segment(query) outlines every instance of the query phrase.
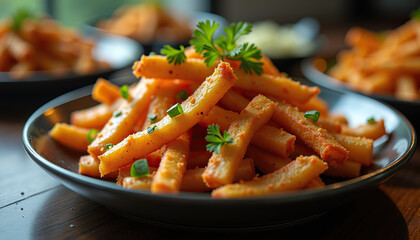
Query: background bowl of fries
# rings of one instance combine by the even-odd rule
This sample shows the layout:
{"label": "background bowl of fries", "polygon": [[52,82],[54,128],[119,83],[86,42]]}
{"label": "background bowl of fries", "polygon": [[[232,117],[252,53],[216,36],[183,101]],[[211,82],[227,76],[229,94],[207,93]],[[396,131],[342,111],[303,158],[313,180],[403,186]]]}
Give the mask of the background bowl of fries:
{"label": "background bowl of fries", "polygon": [[420,47],[419,43],[420,20],[416,19],[412,19],[396,29],[378,33],[358,27],[350,28],[346,35],[345,41],[351,48],[340,51],[335,58],[325,58],[309,59],[302,63],[302,70],[306,77],[312,81],[322,86],[333,89],[344,91],[355,91],[385,102],[390,104],[396,107],[413,121],[419,117],[415,110],[420,110],[420,79],[418,74],[420,67],[419,57]]}
{"label": "background bowl of fries", "polygon": [[130,39],[108,34],[96,35],[89,35],[81,33],[76,30],[62,27],[54,20],[47,18],[34,18],[23,19],[18,30],[13,24],[8,24],[10,20],[6,19],[0,24],[1,31],[0,38],[0,88],[3,95],[9,96],[18,93],[24,93],[25,95],[42,93],[56,96],[73,89],[93,83],[99,77],[106,77],[118,70],[131,66],[131,63],[141,55],[143,51],[141,45]]}
{"label": "background bowl of fries", "polygon": [[155,3],[142,3],[137,5],[131,6],[126,5],[121,7],[114,12],[112,16],[103,16],[90,20],[90,25],[85,26],[95,32],[99,31],[119,35],[133,39],[139,42],[143,47],[146,55],[152,52],[159,54],[164,45],[168,44],[176,48],[180,45],[189,45],[189,41],[192,35],[193,30],[198,22],[208,20],[215,21],[221,25],[221,29],[216,32],[221,32],[224,26],[227,26],[227,21],[221,16],[205,12],[194,12],[190,14],[183,13],[172,10],[168,10]]}
{"label": "background bowl of fries", "polygon": [[[257,229],[277,226],[287,226],[310,220],[321,215],[330,209],[349,202],[361,195],[365,191],[387,179],[409,160],[415,149],[416,143],[416,136],[413,128],[406,118],[392,108],[372,99],[352,93],[342,93],[326,89],[322,89],[321,97],[329,103],[332,111],[345,115],[351,125],[363,123],[374,112],[376,117],[386,119],[386,128],[388,135],[374,143],[374,163],[369,167],[362,169],[362,176],[347,180],[339,178],[331,178],[325,179],[327,185],[320,189],[310,189],[267,196],[236,199],[212,199],[209,193],[193,193],[181,192],[177,194],[153,194],[148,191],[125,189],[111,182],[78,174],[78,159],[82,154],[69,149],[50,138],[47,132],[53,127],[55,123],[68,121],[73,111],[93,106],[97,104],[91,99],[91,87],[86,87],[66,94],[48,103],[39,109],[28,119],[23,132],[23,140],[25,148],[31,158],[42,168],[70,189],[90,199],[103,205],[119,214],[139,220],[171,227],[226,230]],[[359,106],[356,114],[354,106]]]}

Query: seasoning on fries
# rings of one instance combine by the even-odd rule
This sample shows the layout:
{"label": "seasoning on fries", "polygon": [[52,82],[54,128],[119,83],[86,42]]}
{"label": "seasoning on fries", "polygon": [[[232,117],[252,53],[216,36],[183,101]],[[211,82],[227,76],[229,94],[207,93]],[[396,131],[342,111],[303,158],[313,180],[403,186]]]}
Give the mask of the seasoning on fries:
{"label": "seasoning on fries", "polygon": [[[162,194],[176,194],[183,191],[208,192],[215,198],[253,197],[309,189],[319,189],[325,186],[321,178],[327,176],[350,178],[360,176],[362,166],[369,166],[373,161],[373,140],[386,134],[383,119],[369,119],[366,124],[356,127],[349,127],[345,117],[331,114],[326,103],[316,96],[320,89],[303,86],[281,75],[257,50],[247,62],[255,65],[244,70],[240,59],[224,58],[218,59],[218,64],[207,59],[206,49],[211,48],[199,45],[197,49],[188,48],[186,55],[181,49],[171,53],[171,60],[162,56],[144,57],[133,65],[134,74],[142,78],[139,83],[129,88],[120,96],[115,95],[117,87],[102,79],[95,84],[94,94],[101,103],[94,107],[72,113],[72,125],[57,124],[49,135],[60,143],[91,154],[80,158],[80,173],[94,177],[114,177],[118,172],[117,182],[121,187]],[[62,139],[78,139],[82,136],[90,136],[89,127],[95,121],[99,122],[96,139],[76,146]],[[248,87],[268,79],[276,79],[284,83],[280,89],[269,84],[261,88]],[[241,36],[250,30],[247,24],[232,24],[230,30]],[[132,175],[130,169],[134,169],[141,158],[143,168],[148,167],[141,175]],[[215,23],[206,22],[199,26],[216,27]],[[264,65],[257,64],[259,59],[264,59]],[[228,51],[235,52],[239,49],[232,48]],[[280,94],[270,95],[279,90]],[[304,98],[299,93],[307,93]],[[246,47],[234,45],[240,49]]]}

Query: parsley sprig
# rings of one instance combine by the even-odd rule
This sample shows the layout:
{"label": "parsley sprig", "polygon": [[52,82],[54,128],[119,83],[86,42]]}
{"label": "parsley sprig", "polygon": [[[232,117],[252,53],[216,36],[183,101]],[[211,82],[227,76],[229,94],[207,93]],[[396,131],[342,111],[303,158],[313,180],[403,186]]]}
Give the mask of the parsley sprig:
{"label": "parsley sprig", "polygon": [[[249,33],[252,31],[252,24],[241,22],[237,23],[233,23],[229,26],[224,28],[225,34],[215,39],[214,38],[214,34],[220,25],[215,22],[207,20],[204,22],[200,22],[197,24],[197,28],[193,33],[193,39],[189,42],[195,48],[196,52],[203,55],[205,63],[210,66],[220,58],[222,61],[227,60],[240,61],[240,67],[247,73],[255,73],[259,75],[263,72],[262,67],[262,63],[258,61],[261,57],[261,51],[253,44],[245,43],[238,45],[237,41],[240,37]],[[186,59],[183,49],[183,46],[180,46],[180,51],[167,45],[162,49],[161,54],[166,55],[170,64],[175,61],[174,65],[184,63]]]}
{"label": "parsley sprig", "polygon": [[220,153],[221,149],[221,148],[225,143],[229,143],[229,144],[233,142],[233,137],[232,139],[225,129],[225,131],[223,132],[223,136],[220,132],[219,125],[215,124],[212,125],[209,125],[207,129],[207,134],[208,134],[205,138],[206,141],[210,143],[206,145],[206,150],[210,152],[214,152],[218,154]]}

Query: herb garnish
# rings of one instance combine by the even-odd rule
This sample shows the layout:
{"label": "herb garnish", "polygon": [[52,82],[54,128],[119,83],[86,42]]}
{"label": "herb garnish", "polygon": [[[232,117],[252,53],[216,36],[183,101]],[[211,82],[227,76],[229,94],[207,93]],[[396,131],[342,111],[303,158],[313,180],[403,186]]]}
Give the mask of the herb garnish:
{"label": "herb garnish", "polygon": [[188,98],[188,94],[187,90],[183,89],[181,90],[177,93],[176,98],[178,100],[184,101],[185,100]]}
{"label": "herb garnish", "polygon": [[234,139],[230,137],[226,130],[223,132],[223,136],[220,132],[219,125],[215,124],[212,125],[209,125],[207,129],[207,134],[208,134],[205,138],[206,141],[210,143],[206,145],[206,150],[210,152],[214,152],[213,151],[217,154],[219,154],[222,146],[226,143],[232,143]]}
{"label": "herb garnish", "polygon": [[151,126],[147,127],[147,133],[150,134],[154,132],[157,127],[155,124],[153,127],[149,127]]}
{"label": "herb garnish", "polygon": [[374,117],[370,117],[372,118],[367,119],[367,123],[370,124],[372,124],[376,122],[375,118]]}
{"label": "herb garnish", "polygon": [[311,110],[313,111],[307,111],[304,115],[305,118],[313,120],[315,122],[317,122],[319,118],[320,114],[320,112],[316,110]]}
{"label": "herb garnish", "polygon": [[[245,43],[238,45],[237,41],[240,37],[249,33],[252,31],[252,24],[241,22],[237,23],[233,23],[229,26],[224,28],[226,34],[215,39],[212,38],[219,25],[215,21],[211,22],[207,20],[204,22],[200,22],[196,25],[198,29],[193,32],[193,38],[190,43],[199,54],[203,54],[204,60],[207,65],[210,66],[219,59],[226,60],[240,61],[240,67],[247,73],[255,73],[259,75],[263,73],[262,66],[264,64],[258,61],[261,57],[261,51],[253,44]],[[184,52],[182,51],[183,47],[179,51],[167,45],[161,52],[162,54],[167,56],[167,58],[170,63],[175,60],[175,65],[180,64],[186,60]]]}
{"label": "herb garnish", "polygon": [[113,116],[116,117],[120,116],[122,113],[122,111],[120,110],[115,111],[113,112]]}
{"label": "herb garnish", "polygon": [[111,143],[107,143],[105,146],[105,151],[110,149],[115,145]]}
{"label": "herb garnish", "polygon": [[149,175],[150,174],[150,170],[148,164],[147,159],[141,159],[134,162],[131,167],[130,173],[132,177],[145,177]]}
{"label": "herb garnish", "polygon": [[157,115],[155,114],[150,114],[146,117],[151,121],[149,122],[153,124],[154,122],[155,124],[156,118],[157,120]]}
{"label": "herb garnish", "polygon": [[126,85],[124,85],[120,87],[120,91],[121,97],[127,100],[129,99],[129,95],[128,86]]}
{"label": "herb garnish", "polygon": [[183,109],[181,105],[182,104],[177,103],[167,110],[168,115],[172,118],[173,118],[183,113]]}
{"label": "herb garnish", "polygon": [[88,141],[91,143],[93,142],[96,137],[98,133],[99,132],[95,129],[91,129],[88,134],[87,137]]}

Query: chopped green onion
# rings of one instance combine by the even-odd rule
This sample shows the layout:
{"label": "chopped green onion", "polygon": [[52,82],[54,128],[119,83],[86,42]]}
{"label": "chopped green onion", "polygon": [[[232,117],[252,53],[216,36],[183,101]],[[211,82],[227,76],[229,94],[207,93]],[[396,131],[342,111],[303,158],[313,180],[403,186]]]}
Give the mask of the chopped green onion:
{"label": "chopped green onion", "polygon": [[25,9],[19,9],[15,14],[13,17],[12,22],[12,27],[14,31],[19,31],[21,27],[23,21],[28,18],[33,18],[34,16],[29,12]]}
{"label": "chopped green onion", "polygon": [[178,103],[174,105],[169,109],[167,111],[168,115],[172,118],[173,118],[183,113],[183,110],[181,104]]}
{"label": "chopped green onion", "polygon": [[307,111],[304,115],[305,118],[313,120],[315,122],[317,122],[320,115],[319,111],[315,110],[311,110],[313,111]]}
{"label": "chopped green onion", "polygon": [[153,127],[148,127],[147,129],[147,133],[150,134],[154,132],[157,127],[155,124]]}
{"label": "chopped green onion", "polygon": [[115,111],[113,112],[113,116],[116,117],[120,116],[122,113],[122,111],[120,110]]}
{"label": "chopped green onion", "polygon": [[95,129],[91,129],[88,134],[87,137],[87,138],[90,143],[93,142],[93,141],[96,137],[98,133],[99,132]]}
{"label": "chopped green onion", "polygon": [[157,118],[157,115],[155,114],[149,114],[147,117],[153,125],[153,122],[154,124]]}
{"label": "chopped green onion", "polygon": [[127,99],[129,98],[129,94],[128,87],[127,85],[124,85],[120,87],[120,93],[122,98]]}
{"label": "chopped green onion", "polygon": [[114,146],[115,145],[111,143],[107,143],[105,146],[105,151],[108,150]]}
{"label": "chopped green onion", "polygon": [[134,162],[131,167],[131,171],[130,172],[132,177],[145,177],[149,175],[150,174],[150,170],[148,164],[147,159],[141,159]]}
{"label": "chopped green onion", "polygon": [[370,124],[372,124],[376,122],[375,118],[374,117],[370,117],[372,118],[367,119],[367,123]]}
{"label": "chopped green onion", "polygon": [[188,92],[184,89],[183,89],[179,91],[176,96],[176,99],[179,100],[183,101],[187,99],[188,97]]}

